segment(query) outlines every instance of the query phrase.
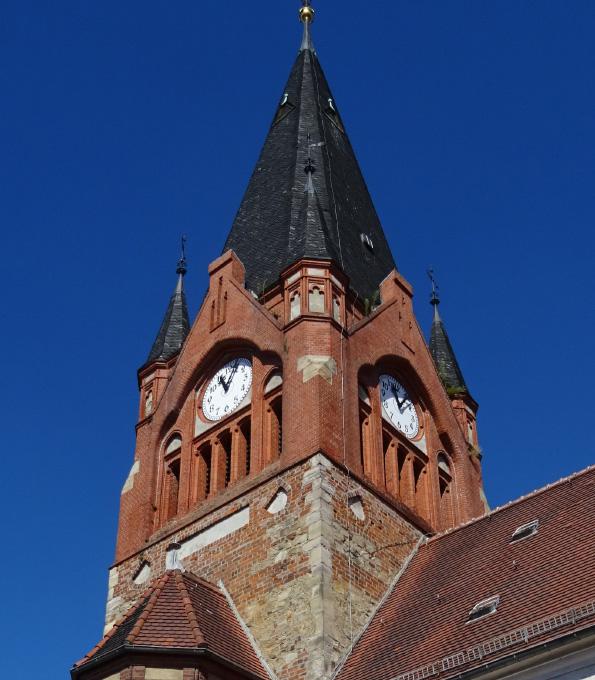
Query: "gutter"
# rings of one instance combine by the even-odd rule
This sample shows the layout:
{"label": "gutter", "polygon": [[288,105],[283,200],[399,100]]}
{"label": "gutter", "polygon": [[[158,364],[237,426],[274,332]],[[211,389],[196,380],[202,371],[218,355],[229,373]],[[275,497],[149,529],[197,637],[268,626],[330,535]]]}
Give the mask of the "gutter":
{"label": "gutter", "polygon": [[[258,675],[214,653],[205,646],[193,648],[168,648],[146,645],[136,645],[124,643],[119,647],[105,654],[95,657],[80,665],[72,668],[70,672],[71,680],[78,680],[89,671],[107,662],[129,654],[134,657],[150,654],[160,656],[180,658],[185,657],[203,657],[229,669],[251,680],[267,680],[266,676]],[[136,660],[132,659],[131,664]]]}
{"label": "gutter", "polygon": [[[484,675],[488,672],[495,672],[511,665],[522,662],[547,651],[551,651],[570,644],[574,641],[579,641],[595,634],[595,624],[577,631],[569,633],[561,637],[540,643],[528,649],[522,650],[494,660],[486,662],[475,668],[453,675],[448,676],[442,675],[450,680],[469,680],[480,675]],[[514,672],[522,672],[520,669]],[[436,677],[440,677],[440,672]]]}

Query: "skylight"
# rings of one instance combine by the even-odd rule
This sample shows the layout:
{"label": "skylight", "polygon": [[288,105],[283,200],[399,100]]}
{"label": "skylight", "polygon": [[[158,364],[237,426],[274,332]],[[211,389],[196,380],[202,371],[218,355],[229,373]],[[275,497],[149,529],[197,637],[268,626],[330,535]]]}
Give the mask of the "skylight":
{"label": "skylight", "polygon": [[484,600],[475,605],[468,615],[468,621],[472,621],[488,615],[496,611],[499,603],[500,597],[497,595]]}
{"label": "skylight", "polygon": [[511,542],[515,542],[532,535],[536,534],[538,530],[539,524],[539,520],[533,520],[533,521],[518,527],[512,534]]}

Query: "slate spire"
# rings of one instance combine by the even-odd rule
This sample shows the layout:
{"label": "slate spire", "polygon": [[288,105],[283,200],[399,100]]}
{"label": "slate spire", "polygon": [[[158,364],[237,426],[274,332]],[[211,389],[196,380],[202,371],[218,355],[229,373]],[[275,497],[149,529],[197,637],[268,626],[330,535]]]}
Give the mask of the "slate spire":
{"label": "slate spire", "polygon": [[313,47],[309,29],[315,13],[306,1],[300,11],[304,32],[300,49],[281,97],[261,153],[226,242],[223,252],[233,249],[246,269],[246,287],[256,292],[268,289],[276,284],[282,271],[301,258],[332,260],[349,278],[351,287],[361,300],[373,297],[381,282],[396,266],[333,97]]}
{"label": "slate spire", "polygon": [[438,310],[438,306],[440,303],[438,296],[432,268],[429,268],[428,274],[432,282],[432,290],[430,303],[434,309],[433,320],[430,337],[429,350],[439,375],[447,388],[459,389],[462,393],[468,391],[460,368],[453,350],[448,336]]}
{"label": "slate spire", "polygon": [[167,361],[178,354],[190,330],[190,324],[185,293],[183,285],[183,278],[186,273],[186,262],[184,250],[185,237],[182,237],[182,256],[178,263],[176,271],[178,279],[175,289],[172,295],[164,318],[146,362],[145,366],[155,361]]}

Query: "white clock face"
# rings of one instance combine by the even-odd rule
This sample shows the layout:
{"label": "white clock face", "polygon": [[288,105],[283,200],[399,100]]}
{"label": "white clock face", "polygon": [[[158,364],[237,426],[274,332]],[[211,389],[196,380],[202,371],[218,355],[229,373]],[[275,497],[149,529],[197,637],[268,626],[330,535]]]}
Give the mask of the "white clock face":
{"label": "white clock face", "polygon": [[252,378],[252,365],[249,359],[243,358],[238,358],[227,363],[216,373],[210,381],[204,394],[202,405],[203,414],[209,421],[217,421],[227,416],[237,409],[250,389]]}
{"label": "white clock face", "polygon": [[386,414],[397,429],[411,439],[417,436],[419,429],[419,421],[416,409],[408,393],[398,380],[387,374],[380,375],[381,400],[383,408]]}

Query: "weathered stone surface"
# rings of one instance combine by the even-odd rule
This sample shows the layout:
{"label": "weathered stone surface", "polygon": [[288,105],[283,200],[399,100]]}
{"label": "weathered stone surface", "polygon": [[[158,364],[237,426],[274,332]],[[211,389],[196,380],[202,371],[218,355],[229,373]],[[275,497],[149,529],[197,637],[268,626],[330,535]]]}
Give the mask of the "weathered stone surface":
{"label": "weathered stone surface", "polygon": [[[133,581],[142,560],[148,560],[155,575],[164,570],[167,546],[174,541],[197,548],[182,558],[183,567],[214,583],[221,579],[267,662],[281,680],[291,680],[297,676],[314,679],[329,676],[366,622],[417,543],[419,533],[398,512],[365,486],[351,478],[323,454],[317,454],[206,516],[146,547],[143,552],[124,561],[110,573],[109,619],[113,621],[126,611],[144,589]],[[247,521],[234,524],[234,532],[219,532],[215,540],[203,545],[199,537],[212,535],[215,527],[226,526],[227,518],[246,517]],[[267,510],[281,487],[287,495],[286,504],[273,515]],[[349,507],[349,498],[359,497],[365,516],[363,520],[357,519]]]}

